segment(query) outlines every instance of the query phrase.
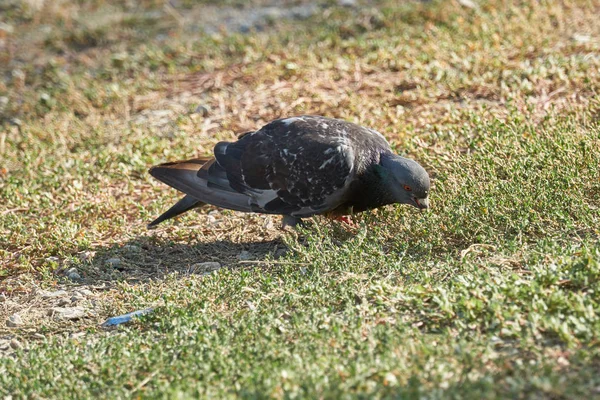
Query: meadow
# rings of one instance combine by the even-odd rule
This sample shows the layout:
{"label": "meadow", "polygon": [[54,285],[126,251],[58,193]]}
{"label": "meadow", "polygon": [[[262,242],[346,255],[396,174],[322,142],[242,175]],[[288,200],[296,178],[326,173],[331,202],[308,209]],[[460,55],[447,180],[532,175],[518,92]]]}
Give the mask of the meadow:
{"label": "meadow", "polygon": [[[10,0],[0,5],[0,396],[6,398],[304,398],[549,399],[600,398],[600,23],[600,3],[594,0],[534,1],[284,1],[278,9],[269,1],[34,1]],[[176,201],[178,193],[148,176],[147,168],[163,161],[209,155],[214,145],[280,117],[311,113],[344,119],[379,130],[399,153],[418,160],[432,175],[431,207],[426,213],[407,206],[393,206],[354,216],[355,226],[317,216],[297,230],[279,230],[280,218],[205,208],[149,231],[145,225]],[[101,325],[108,317],[149,308],[154,312],[110,329]]]}

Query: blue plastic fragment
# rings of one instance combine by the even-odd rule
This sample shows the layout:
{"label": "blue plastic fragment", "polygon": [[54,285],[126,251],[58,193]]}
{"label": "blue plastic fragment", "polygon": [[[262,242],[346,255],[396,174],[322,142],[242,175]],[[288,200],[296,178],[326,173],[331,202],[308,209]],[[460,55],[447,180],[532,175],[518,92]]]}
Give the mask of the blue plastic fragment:
{"label": "blue plastic fragment", "polygon": [[133,317],[144,315],[153,312],[153,308],[149,308],[145,309],[136,311],[126,314],[109,318],[101,325],[105,327],[110,326],[115,326],[121,324],[126,323],[131,321]]}

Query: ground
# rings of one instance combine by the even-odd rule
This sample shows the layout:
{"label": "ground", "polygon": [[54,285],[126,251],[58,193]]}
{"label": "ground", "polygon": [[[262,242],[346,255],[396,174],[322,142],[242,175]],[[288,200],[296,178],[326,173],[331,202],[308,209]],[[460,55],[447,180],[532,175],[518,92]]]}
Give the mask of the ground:
{"label": "ground", "polygon": [[[389,398],[600,398],[600,46],[599,3],[595,1],[338,1],[267,1],[190,1],[158,2],[8,0],[0,8],[0,396],[18,398],[160,397]],[[298,230],[280,231],[280,218],[204,208],[149,231],[145,225],[172,204],[179,195],[147,174],[148,167],[160,162],[210,154],[213,145],[281,116],[319,114],[367,125],[384,133],[398,153],[417,159],[432,175],[431,210],[422,213],[408,206],[393,206],[354,217],[356,227],[317,217]],[[102,327],[108,317],[150,308],[153,312],[118,327]]]}

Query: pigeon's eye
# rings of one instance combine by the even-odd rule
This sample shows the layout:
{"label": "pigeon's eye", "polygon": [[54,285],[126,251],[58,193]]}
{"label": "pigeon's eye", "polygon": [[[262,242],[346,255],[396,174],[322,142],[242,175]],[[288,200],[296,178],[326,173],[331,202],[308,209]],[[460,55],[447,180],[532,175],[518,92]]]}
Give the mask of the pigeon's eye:
{"label": "pigeon's eye", "polygon": [[404,190],[408,191],[412,191],[411,187],[407,185],[405,185],[403,186]]}

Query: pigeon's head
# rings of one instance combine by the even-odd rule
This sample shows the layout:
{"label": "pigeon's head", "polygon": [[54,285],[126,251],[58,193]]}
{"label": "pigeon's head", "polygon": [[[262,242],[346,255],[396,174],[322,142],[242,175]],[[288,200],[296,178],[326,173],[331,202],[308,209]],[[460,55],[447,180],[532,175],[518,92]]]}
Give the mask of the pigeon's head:
{"label": "pigeon's head", "polygon": [[423,167],[413,160],[392,154],[382,154],[380,164],[385,182],[391,192],[396,203],[410,204],[420,209],[425,209],[429,207],[429,201],[428,197],[430,189],[430,179],[428,174]]}

